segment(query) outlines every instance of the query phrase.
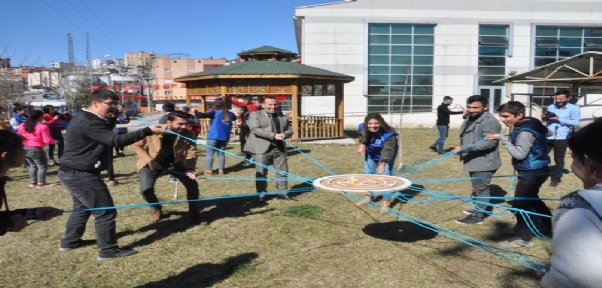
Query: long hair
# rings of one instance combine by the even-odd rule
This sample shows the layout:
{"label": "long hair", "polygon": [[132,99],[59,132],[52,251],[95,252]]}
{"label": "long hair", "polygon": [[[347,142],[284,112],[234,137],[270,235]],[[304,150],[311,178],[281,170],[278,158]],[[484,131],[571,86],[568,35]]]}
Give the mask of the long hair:
{"label": "long hair", "polygon": [[35,127],[40,120],[43,116],[43,112],[39,110],[33,110],[30,116],[25,122],[24,127],[27,132],[32,133],[35,131]]}
{"label": "long hair", "polygon": [[225,121],[230,121],[230,114],[228,109],[226,105],[226,101],[223,99],[219,98],[214,101],[214,110],[221,110],[222,112],[222,120]]}
{"label": "long hair", "polygon": [[363,139],[369,139],[369,137],[372,133],[368,130],[368,122],[373,119],[378,121],[381,125],[379,129],[379,130],[389,132],[395,132],[395,131],[392,127],[388,125],[381,115],[378,113],[370,113],[365,117],[362,132]]}
{"label": "long hair", "polygon": [[12,131],[4,130],[0,130],[0,153],[6,152],[10,155],[11,159],[0,160],[0,170],[2,170],[5,165],[12,164],[10,160],[15,160],[12,157],[16,156],[18,152],[23,150],[23,138],[17,134],[13,133]]}

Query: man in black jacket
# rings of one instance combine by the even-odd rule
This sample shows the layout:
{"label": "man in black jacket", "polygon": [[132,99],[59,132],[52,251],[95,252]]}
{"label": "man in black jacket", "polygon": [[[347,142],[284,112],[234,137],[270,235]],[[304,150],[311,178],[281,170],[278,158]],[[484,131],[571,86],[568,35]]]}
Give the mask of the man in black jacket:
{"label": "man in black jacket", "polygon": [[125,134],[118,134],[112,130],[114,125],[107,119],[111,112],[117,108],[119,98],[111,91],[102,89],[92,93],[89,98],[89,106],[72,119],[67,130],[65,151],[61,160],[58,176],[62,184],[69,192],[73,201],[73,210],[66,224],[65,234],[60,243],[59,251],[64,252],[77,248],[83,244],[81,239],[86,227],[86,223],[90,215],[94,216],[96,237],[97,244],[100,249],[98,260],[102,261],[137,254],[135,250],[118,248],[117,242],[115,217],[117,213],[115,208],[94,210],[93,208],[114,207],[113,200],[107,187],[100,175],[100,171],[108,169],[108,161],[112,161],[112,148],[130,145],[150,135],[163,133],[163,129],[156,127],[147,127],[137,131]]}
{"label": "man in black jacket", "polygon": [[449,125],[450,121],[450,115],[463,114],[464,110],[456,112],[449,110],[449,105],[453,103],[453,98],[449,96],[445,96],[442,103],[438,106],[437,111],[437,117],[436,126],[439,132],[439,137],[433,144],[429,146],[429,149],[440,154],[444,154],[444,145],[445,141],[448,136]]}

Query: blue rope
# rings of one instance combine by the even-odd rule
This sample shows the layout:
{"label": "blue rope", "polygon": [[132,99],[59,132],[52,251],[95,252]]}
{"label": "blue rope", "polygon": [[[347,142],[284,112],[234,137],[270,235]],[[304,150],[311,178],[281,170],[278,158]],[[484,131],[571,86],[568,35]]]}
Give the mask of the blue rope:
{"label": "blue rope", "polygon": [[81,212],[102,210],[121,209],[126,209],[143,207],[159,205],[166,205],[183,203],[194,202],[211,201],[229,199],[249,197],[256,197],[266,195],[279,195],[287,193],[298,193],[307,192],[311,191],[315,189],[314,187],[306,187],[302,188],[298,188],[286,190],[278,190],[271,192],[265,192],[249,194],[241,194],[222,196],[207,198],[202,198],[190,200],[178,200],[161,202],[129,204],[130,205],[113,206],[90,208],[74,210],[65,210],[62,212]]}
{"label": "blue rope", "polygon": [[[263,181],[276,181],[281,180],[281,178],[275,177],[195,177],[194,181],[195,180],[216,180],[225,181],[223,180],[229,181],[227,180],[234,181],[258,181],[256,180]],[[184,176],[188,176],[184,173],[181,173],[171,169],[163,168],[161,169],[165,171],[172,174],[176,174]],[[293,179],[292,181],[298,181]]]}
{"label": "blue rope", "polygon": [[490,178],[509,178],[527,176],[551,175],[568,174],[568,171],[553,171],[545,173],[525,174],[516,174],[500,175],[485,177],[487,176],[479,177],[469,177],[447,178],[424,179],[422,180],[412,180],[412,184],[428,184],[446,182],[454,182],[459,181],[474,180]]}
{"label": "blue rope", "polygon": [[[275,172],[281,175],[290,176],[297,179],[301,182],[310,184],[312,181],[303,177],[288,173],[288,172],[277,169],[265,164],[259,163],[249,159],[247,159],[243,156],[240,156],[228,151],[211,146],[194,139],[184,136],[176,132],[172,131],[168,129],[162,128],[166,132],[176,135],[184,139],[188,140],[197,144],[198,145],[202,145],[206,147],[210,147],[216,150],[235,157],[242,159],[259,166]],[[134,117],[142,122],[146,123],[149,125],[157,125],[153,123],[145,120],[139,117]]]}
{"label": "blue rope", "polygon": [[[442,235],[470,246],[497,256],[524,267],[539,272],[545,273],[544,269],[532,266],[532,265],[521,262],[522,261],[544,267],[547,265],[538,261],[493,245],[478,239],[473,238],[419,218],[395,209],[389,209],[385,212],[401,220],[410,222],[421,227]],[[345,196],[355,201],[361,201],[361,197],[344,191],[340,192]],[[382,209],[382,205],[374,202],[369,202],[365,204],[375,209]],[[509,254],[521,260],[521,261],[512,258],[501,253]]]}
{"label": "blue rope", "polygon": [[284,139],[282,139],[282,141],[290,146],[303,155],[308,159],[326,171],[332,175],[338,175],[334,171],[330,169],[323,164],[319,162],[307,154],[303,152],[303,151],[296,147],[290,142]]}
{"label": "blue rope", "polygon": [[449,152],[442,154],[440,158],[432,161],[412,171],[408,172],[402,176],[405,178],[409,177],[426,169],[431,167],[436,164],[451,157],[456,155],[456,154],[466,150],[467,149],[488,140],[485,138],[483,138],[478,141],[469,145],[466,146],[460,150],[455,152]]}
{"label": "blue rope", "polygon": [[396,173],[402,171],[407,170],[413,167],[439,158],[445,157],[445,154],[440,154],[442,155],[437,155],[432,157],[417,161],[411,164],[405,165],[397,169],[392,171],[392,173]]}

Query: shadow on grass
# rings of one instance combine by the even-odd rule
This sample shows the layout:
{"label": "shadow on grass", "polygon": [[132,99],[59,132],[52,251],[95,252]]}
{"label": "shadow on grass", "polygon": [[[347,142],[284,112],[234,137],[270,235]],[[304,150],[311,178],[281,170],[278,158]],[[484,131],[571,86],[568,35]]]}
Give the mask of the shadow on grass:
{"label": "shadow on grass", "polygon": [[368,235],[375,238],[389,241],[404,242],[415,242],[423,240],[428,240],[437,237],[438,233],[434,231],[421,227],[411,222],[403,221],[392,221],[394,222],[378,223],[372,223],[367,225],[363,228],[363,232]]}
{"label": "shadow on grass", "polygon": [[254,272],[255,266],[249,264],[260,255],[254,252],[250,252],[227,258],[222,263],[201,263],[188,268],[182,272],[159,281],[147,283],[136,287],[141,288],[168,287],[210,287],[228,278],[232,275],[239,275],[243,276]]}

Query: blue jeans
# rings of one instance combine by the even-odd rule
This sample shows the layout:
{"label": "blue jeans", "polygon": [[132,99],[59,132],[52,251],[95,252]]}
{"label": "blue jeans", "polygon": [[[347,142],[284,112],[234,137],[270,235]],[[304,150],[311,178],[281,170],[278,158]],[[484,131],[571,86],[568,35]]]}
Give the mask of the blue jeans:
{"label": "blue jeans", "polygon": [[[364,163],[364,174],[377,174],[377,168],[379,161],[377,161],[370,159],[366,159]],[[393,159],[388,162],[390,163],[385,164],[384,169],[384,173],[383,171],[382,175],[391,175],[391,169],[393,166],[395,161],[395,157]],[[390,201],[391,197],[394,193],[390,193],[386,192],[388,193],[383,193],[381,194],[383,202],[384,201]],[[371,193],[367,194],[365,195],[367,196],[374,197],[375,195]],[[396,152],[395,155],[397,154]]]}
{"label": "blue jeans", "polygon": [[225,153],[223,152],[226,148],[228,144],[228,140],[207,140],[206,153],[207,153],[206,160],[206,171],[212,171],[213,157],[215,150],[214,148],[220,149],[222,151],[218,151],[218,167],[219,171],[223,171],[225,166]]}
{"label": "blue jeans", "polygon": [[96,241],[101,253],[115,253],[118,248],[117,244],[116,227],[115,221],[117,213],[116,209],[96,210],[90,211],[85,209],[90,208],[113,207],[114,203],[107,186],[102,179],[99,173],[91,173],[77,170],[65,169],[69,171],[58,170],[58,177],[63,186],[68,190],[73,201],[72,211],[66,223],[66,227],[65,234],[61,240],[61,247],[68,248],[75,248],[85,231],[87,222],[90,216],[94,216],[94,226],[96,237]]}
{"label": "blue jeans", "polygon": [[448,126],[444,125],[436,125],[437,128],[439,133],[439,138],[430,146],[432,147],[436,147],[439,153],[443,153],[444,151],[444,145],[445,141],[448,136]]}
{"label": "blue jeans", "polygon": [[29,166],[29,170],[30,182],[34,184],[46,184],[47,167],[48,169],[47,158],[45,152],[42,147],[25,147],[26,155],[26,160]]}

